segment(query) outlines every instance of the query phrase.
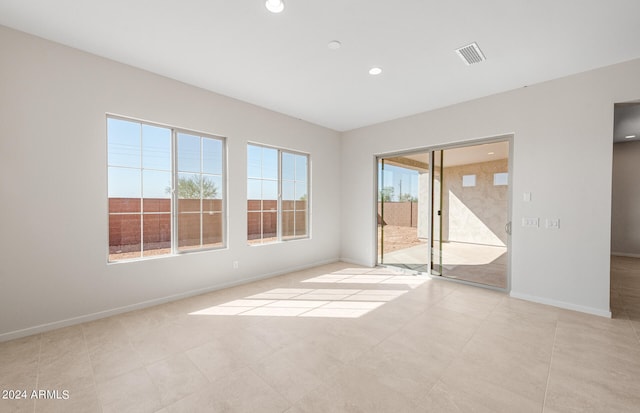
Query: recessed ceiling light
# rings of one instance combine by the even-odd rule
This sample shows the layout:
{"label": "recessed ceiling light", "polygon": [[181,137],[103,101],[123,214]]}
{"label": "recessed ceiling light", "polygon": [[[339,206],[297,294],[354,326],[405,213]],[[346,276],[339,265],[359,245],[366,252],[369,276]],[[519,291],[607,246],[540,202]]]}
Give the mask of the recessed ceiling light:
{"label": "recessed ceiling light", "polygon": [[626,138],[624,139],[632,139],[636,137],[636,135],[629,135],[624,137]]}
{"label": "recessed ceiling light", "polygon": [[265,6],[270,12],[275,13],[279,13],[283,11],[284,7],[284,1],[282,0],[266,0],[265,5]]}
{"label": "recessed ceiling light", "polygon": [[494,152],[488,152],[488,155],[493,155],[496,153]]}
{"label": "recessed ceiling light", "polygon": [[370,69],[369,72],[370,75],[378,75],[382,73],[382,68],[378,67],[374,67]]}
{"label": "recessed ceiling light", "polygon": [[328,43],[328,48],[332,50],[336,50],[340,48],[341,48],[341,42],[337,40],[333,40]]}

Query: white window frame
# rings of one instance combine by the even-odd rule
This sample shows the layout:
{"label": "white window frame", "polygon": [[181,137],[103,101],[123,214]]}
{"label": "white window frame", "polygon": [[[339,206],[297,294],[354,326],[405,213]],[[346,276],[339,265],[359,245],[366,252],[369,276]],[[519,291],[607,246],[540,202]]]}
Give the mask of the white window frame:
{"label": "white window frame", "polygon": [[[271,245],[272,244],[298,240],[311,239],[311,155],[308,153],[269,145],[250,141],[247,144],[247,165],[248,163],[248,155],[250,146],[277,150],[277,154],[278,165],[277,169],[278,173],[277,182],[277,236],[275,241],[265,242],[251,242],[247,239],[248,245],[253,246]],[[282,185],[283,181],[282,174],[282,158],[284,153],[306,157],[307,161],[306,170],[306,193],[307,195],[305,231],[305,235],[297,236],[288,236],[283,239],[282,230],[282,215],[283,211],[282,204]],[[247,217],[246,221],[248,226],[248,218],[250,213],[255,211],[251,211],[247,209]],[[263,229],[261,220],[261,240],[263,240]],[[249,179],[256,179],[248,176],[246,182],[248,186]],[[263,209],[261,207],[260,211],[262,220]],[[248,195],[246,199],[248,207]],[[265,179],[261,178],[261,180],[271,180]]]}
{"label": "white window frame", "polygon": [[507,186],[508,184],[508,172],[502,172],[498,173],[494,173],[493,178],[493,185],[496,186]]}
{"label": "white window frame", "polygon": [[463,175],[462,178],[462,187],[475,187],[476,185],[476,174],[469,174],[467,175]]}
{"label": "white window frame", "polygon": [[[164,124],[146,121],[114,114],[106,114],[106,125],[112,119],[168,129],[171,137],[170,148],[171,180],[170,203],[171,207],[170,215],[171,229],[170,227],[171,242],[170,253],[144,256],[144,196],[141,192],[141,205],[139,214],[141,218],[140,250],[141,256],[137,257],[110,260],[110,239],[109,216],[113,214],[109,213],[109,198],[108,194],[109,182],[107,177],[107,262],[111,264],[169,257],[179,255],[227,248],[227,212],[228,208],[227,191],[227,143],[225,137],[172,126]],[[180,251],[178,245],[179,241],[178,236],[179,231],[178,220],[178,193],[177,189],[179,176],[178,165],[178,137],[179,133],[220,141],[222,145],[221,158],[221,186],[220,190],[221,196],[221,242],[219,246],[196,248]],[[109,137],[107,128],[106,140],[107,144],[107,173],[110,166],[108,156]],[[200,238],[202,246],[202,217],[200,223]],[[145,171],[141,162],[139,171]],[[201,163],[203,157],[201,140]],[[141,149],[141,157],[144,155]],[[200,201],[202,206],[202,197]]]}

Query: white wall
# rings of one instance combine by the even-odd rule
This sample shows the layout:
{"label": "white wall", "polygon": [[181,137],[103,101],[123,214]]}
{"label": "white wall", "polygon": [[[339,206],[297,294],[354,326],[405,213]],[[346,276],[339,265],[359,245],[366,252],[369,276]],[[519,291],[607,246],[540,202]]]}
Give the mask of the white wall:
{"label": "white wall", "polygon": [[[342,189],[342,258],[351,262],[371,265],[375,262],[375,230],[372,204],[375,176],[373,155],[513,133],[513,194],[512,277],[511,292],[513,296],[603,315],[609,315],[609,266],[610,258],[612,135],[614,103],[640,98],[640,60],[629,62],[416,115],[344,133],[342,143],[342,173],[344,177]],[[560,230],[523,228],[520,224],[523,217],[560,218]],[[532,202],[523,202],[523,192],[532,192]]]}
{"label": "white wall", "polygon": [[640,140],[613,144],[613,172],[612,227],[612,250],[614,254],[640,257]]}
{"label": "white wall", "polygon": [[[336,260],[339,256],[340,171],[336,161],[340,151],[339,133],[127,66],[11,30],[0,26],[0,49],[3,57],[0,68],[0,341],[68,323],[92,317],[98,313],[198,290],[211,288],[300,267]],[[226,136],[228,145],[228,188],[229,236],[227,249],[142,261],[107,265],[106,112]],[[309,152],[312,162],[312,239],[250,248],[246,243],[246,144],[248,140]],[[232,260],[239,260],[239,270],[232,270]]]}

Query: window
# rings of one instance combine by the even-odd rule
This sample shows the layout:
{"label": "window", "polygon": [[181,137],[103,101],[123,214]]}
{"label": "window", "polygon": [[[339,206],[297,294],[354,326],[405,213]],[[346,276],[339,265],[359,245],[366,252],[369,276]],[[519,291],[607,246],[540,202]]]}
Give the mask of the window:
{"label": "window", "polygon": [[308,237],[309,232],[308,225],[309,210],[308,206],[309,192],[308,178],[309,172],[309,155],[302,154],[258,145],[250,144],[248,148],[248,171],[247,194],[248,220],[248,240],[250,244],[259,244]]}
{"label": "window", "polygon": [[191,250],[224,247],[223,199],[224,139],[116,117],[107,117],[108,159],[109,243],[109,261],[115,261],[152,256],[165,255]]}
{"label": "window", "polygon": [[476,175],[474,174],[470,175],[463,175],[462,180],[462,186],[465,187],[475,187],[476,185]]}
{"label": "window", "polygon": [[307,209],[308,187],[307,183],[308,167],[308,157],[304,155],[295,154],[287,152],[281,152],[282,171],[281,176],[282,212],[282,238],[286,239],[303,237],[307,237]]}
{"label": "window", "polygon": [[494,186],[501,186],[508,185],[508,173],[495,173],[494,176],[493,182]]}

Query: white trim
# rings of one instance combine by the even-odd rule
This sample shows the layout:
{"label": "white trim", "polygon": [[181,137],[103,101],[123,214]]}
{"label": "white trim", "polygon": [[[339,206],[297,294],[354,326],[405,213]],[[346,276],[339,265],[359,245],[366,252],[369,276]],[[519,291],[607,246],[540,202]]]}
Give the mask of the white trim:
{"label": "white trim", "polygon": [[599,316],[608,318],[612,317],[612,312],[595,308],[583,306],[579,305],[556,300],[514,292],[509,293],[510,297],[524,300],[556,307],[576,311]]}
{"label": "white trim", "polygon": [[640,258],[640,254],[629,253],[619,252],[611,252],[611,255],[615,256],[624,257],[636,258]]}
{"label": "white trim", "polygon": [[374,268],[376,267],[376,263],[367,263],[361,260],[348,258],[340,257],[339,261],[350,264],[357,265],[369,268]]}
{"label": "white trim", "polygon": [[190,297],[206,293],[249,283],[256,281],[310,268],[322,265],[330,264],[341,261],[336,258],[289,268],[282,270],[260,275],[242,280],[224,283],[169,296],[145,301],[138,303],[116,308],[88,314],[61,320],[0,334],[0,342],[16,339],[60,328],[83,323],[157,305]]}

